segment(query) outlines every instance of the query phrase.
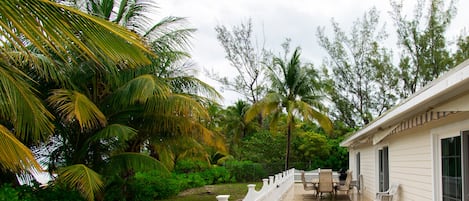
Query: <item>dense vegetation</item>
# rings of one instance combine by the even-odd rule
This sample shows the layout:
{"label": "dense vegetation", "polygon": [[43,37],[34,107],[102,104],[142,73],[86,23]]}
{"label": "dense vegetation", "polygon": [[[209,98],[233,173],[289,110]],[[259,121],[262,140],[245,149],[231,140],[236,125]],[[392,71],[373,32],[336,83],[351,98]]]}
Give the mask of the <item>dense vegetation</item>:
{"label": "dense vegetation", "polygon": [[[153,200],[167,198],[189,188],[222,183],[255,181],[291,167],[308,170],[319,168],[347,169],[347,150],[338,144],[350,133],[368,123],[411,94],[469,57],[469,36],[461,34],[452,49],[444,34],[456,11],[453,1],[446,8],[443,1],[431,0],[428,6],[418,4],[416,10],[422,12],[410,20],[401,15],[402,5],[392,1],[392,12],[400,49],[398,63],[394,62],[392,52],[381,43],[387,36],[380,28],[379,11],[372,9],[355,22],[349,33],[341,29],[338,23],[333,22],[333,37],[326,36],[324,28],[318,28],[319,45],[325,49],[329,55],[320,68],[302,60],[300,47],[291,48],[289,40],[282,44],[283,52],[278,55],[264,47],[259,52],[253,49],[251,22],[230,30],[223,26],[216,27],[219,41],[226,51],[227,58],[239,74],[234,78],[216,77],[228,88],[238,92],[244,96],[233,105],[223,106],[219,104],[220,94],[207,84],[196,78],[187,50],[194,29],[187,26],[185,19],[171,16],[154,23],[148,17],[155,7],[152,1],[89,0],[85,1],[3,0],[0,5],[0,200]],[[53,179],[46,185],[40,186],[31,175],[41,172],[44,167]],[[20,181],[32,184],[21,186]]]}

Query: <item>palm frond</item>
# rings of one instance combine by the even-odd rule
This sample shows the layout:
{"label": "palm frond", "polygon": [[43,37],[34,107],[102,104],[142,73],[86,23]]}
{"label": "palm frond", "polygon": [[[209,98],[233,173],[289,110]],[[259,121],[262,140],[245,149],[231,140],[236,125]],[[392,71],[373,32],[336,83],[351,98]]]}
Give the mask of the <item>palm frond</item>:
{"label": "palm frond", "polygon": [[155,140],[150,142],[152,146],[158,153],[160,157],[166,166],[172,169],[177,161],[174,160],[176,159],[180,160],[185,159],[193,159],[191,160],[197,159],[209,162],[209,155],[206,150],[203,144],[197,139],[187,136],[181,136],[177,137],[164,138],[159,140]]}
{"label": "palm frond", "polygon": [[76,59],[72,54],[81,54],[84,60],[92,60],[104,67],[103,60],[115,64],[119,64],[124,63],[128,65],[133,66],[144,64],[149,64],[149,60],[145,54],[151,54],[137,34],[131,32],[125,28],[108,21],[84,13],[76,9],[47,0],[4,0],[0,2],[0,36],[5,39],[0,41],[1,45],[10,44],[14,46],[18,51],[30,52],[26,47],[28,43],[34,45],[41,53],[50,58],[52,58],[51,52],[58,57],[65,63]]}
{"label": "palm frond", "polygon": [[150,156],[144,154],[138,153],[125,152],[125,153],[116,154],[110,157],[109,162],[103,169],[106,174],[120,174],[129,170],[134,171],[139,171],[158,170],[164,173],[169,174],[168,170],[161,162]]}
{"label": "palm frond", "polygon": [[57,89],[52,91],[52,95],[49,96],[47,100],[59,113],[63,119],[69,122],[77,121],[82,129],[87,129],[98,128],[107,124],[106,116],[102,113],[96,105],[84,95],[78,92],[64,89]]}
{"label": "palm frond", "polygon": [[120,87],[117,91],[113,93],[109,101],[114,108],[119,109],[127,107],[130,105],[138,103],[144,103],[148,101],[148,99],[156,97],[161,98],[165,98],[171,92],[169,86],[162,80],[154,76],[149,74],[145,74],[135,78],[126,83],[124,86]]}
{"label": "palm frond", "polygon": [[255,118],[259,115],[266,116],[274,113],[281,112],[282,105],[282,98],[280,94],[274,93],[269,93],[261,100],[255,104],[251,106],[246,113],[245,117],[245,121],[248,122],[252,121]]}
{"label": "palm frond", "polygon": [[51,61],[50,58],[43,55],[31,52],[28,53],[23,51],[5,51],[4,53],[11,59],[8,63],[20,69],[29,75],[31,74],[46,81],[47,82],[52,81],[61,85],[65,86],[69,86],[71,81],[70,80],[66,73],[67,65],[53,65],[59,61]]}
{"label": "palm frond", "polygon": [[153,150],[154,148],[158,154],[159,158],[159,161],[170,171],[172,171],[174,169],[175,163],[176,153],[175,153],[171,150],[172,146],[172,144],[171,144],[165,140],[164,144],[162,141],[157,141],[157,143],[152,143]]}
{"label": "palm frond", "polygon": [[156,13],[158,7],[154,1],[150,0],[121,0],[119,3],[119,8],[115,18],[111,20],[118,24],[122,25],[139,34],[142,35],[149,25],[153,20],[149,15]]}
{"label": "palm frond", "polygon": [[330,119],[325,115],[316,110],[309,104],[305,102],[301,101],[297,101],[295,106],[297,109],[297,111],[301,112],[301,116],[305,119],[303,120],[312,121],[317,121],[322,128],[328,133],[332,133],[333,129],[333,125]]}
{"label": "palm frond", "polygon": [[91,169],[86,166],[82,164],[76,164],[59,169],[59,181],[60,181],[79,191],[82,195],[85,198],[89,201],[94,201],[97,194],[98,194],[102,191],[104,184],[102,180],[100,175]]}
{"label": "palm frond", "polygon": [[189,95],[179,94],[172,94],[166,98],[160,99],[162,98],[153,98],[148,101],[145,107],[146,114],[152,115],[157,113],[158,115],[167,116],[178,116],[194,120],[194,121],[207,120],[210,118],[208,112],[203,105],[199,103]]}
{"label": "palm frond", "polygon": [[184,18],[170,16],[163,19],[156,24],[149,28],[142,36],[151,42],[152,49],[157,52],[178,51],[187,50],[190,46],[190,40],[192,36],[196,29],[186,27],[187,22],[185,18]]}
{"label": "palm frond", "polygon": [[30,78],[16,68],[7,63],[0,61],[0,117],[12,124],[15,130],[15,134],[22,140],[28,141],[32,140],[34,142],[47,136],[53,133],[54,126],[51,121],[53,118],[52,114],[48,111],[36,95],[36,91],[27,82]]}
{"label": "palm frond", "polygon": [[7,170],[12,172],[19,173],[26,171],[33,173],[40,171],[42,169],[35,159],[30,149],[23,144],[17,139],[15,137],[7,128],[0,124],[0,169]]}
{"label": "palm frond", "polygon": [[180,93],[205,95],[204,96],[204,97],[208,97],[210,99],[216,100],[220,100],[222,96],[216,91],[213,87],[197,78],[192,76],[180,76],[178,77],[166,78],[165,80],[170,84],[173,89],[173,91],[180,90]]}
{"label": "palm frond", "polygon": [[137,134],[137,130],[128,126],[120,124],[112,124],[107,126],[93,135],[90,139],[91,142],[99,142],[99,140],[113,138],[117,138],[120,140],[125,141],[129,139],[130,139]]}
{"label": "palm frond", "polygon": [[136,135],[137,135],[137,130],[128,126],[120,124],[112,124],[105,127],[101,130],[96,133],[90,138],[89,138],[87,143],[85,144],[94,143],[98,143],[103,141],[104,140],[108,140],[115,141],[116,147],[121,150],[125,148],[127,144],[125,143]]}

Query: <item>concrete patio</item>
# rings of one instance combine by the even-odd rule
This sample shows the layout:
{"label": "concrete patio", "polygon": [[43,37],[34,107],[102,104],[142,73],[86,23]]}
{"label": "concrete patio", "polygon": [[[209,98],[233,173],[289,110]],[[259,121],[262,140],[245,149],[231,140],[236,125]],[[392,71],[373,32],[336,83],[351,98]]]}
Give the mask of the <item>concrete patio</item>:
{"label": "concrete patio", "polygon": [[[290,189],[282,200],[283,201],[317,201],[318,199],[319,198],[313,196],[313,191],[304,191],[302,183],[295,183],[293,187]],[[326,201],[372,201],[370,200],[366,200],[359,195],[361,194],[358,194],[356,189],[354,189],[350,191],[349,195],[348,195],[341,193],[336,196],[326,195],[321,199],[319,200]]]}

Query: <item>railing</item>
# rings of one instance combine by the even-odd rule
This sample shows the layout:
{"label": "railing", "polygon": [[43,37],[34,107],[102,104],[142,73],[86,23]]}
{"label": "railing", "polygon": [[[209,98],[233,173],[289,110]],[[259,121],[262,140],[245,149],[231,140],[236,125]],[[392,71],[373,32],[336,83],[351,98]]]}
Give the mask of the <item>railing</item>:
{"label": "railing", "polygon": [[[294,182],[294,175],[295,169],[291,169],[280,173],[279,173],[274,176],[269,176],[269,179],[263,179],[263,184],[262,188],[258,191],[255,190],[255,184],[248,184],[248,192],[242,201],[280,201],[287,191],[293,186]],[[229,195],[219,195],[215,198],[219,201],[228,201]]]}

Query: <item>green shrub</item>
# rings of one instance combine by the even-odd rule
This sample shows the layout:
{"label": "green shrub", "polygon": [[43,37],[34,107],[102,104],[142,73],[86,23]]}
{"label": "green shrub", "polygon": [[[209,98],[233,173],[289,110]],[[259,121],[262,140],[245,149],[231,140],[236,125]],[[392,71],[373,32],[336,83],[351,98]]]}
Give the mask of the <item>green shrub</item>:
{"label": "green shrub", "polygon": [[13,188],[11,184],[5,184],[0,187],[0,201],[19,201],[19,192],[16,190],[18,189]]}
{"label": "green shrub", "polygon": [[184,190],[186,189],[200,187],[206,185],[205,179],[202,177],[200,173],[190,173],[188,174],[174,174],[174,178],[181,182],[180,185],[180,190]]}
{"label": "green shrub", "polygon": [[26,185],[15,187],[13,187],[9,184],[4,184],[0,189],[0,201],[85,201],[78,192],[66,188],[60,185],[51,185],[45,188],[40,187],[36,184],[32,186]]}
{"label": "green shrub", "polygon": [[180,192],[181,181],[178,180],[170,175],[163,174],[158,171],[149,171],[151,172],[140,173],[136,173],[134,178],[129,182],[130,196],[127,200],[142,201],[153,201],[157,199],[162,199],[167,198],[171,196],[176,195]]}
{"label": "green shrub", "polygon": [[205,161],[191,160],[181,160],[176,163],[174,170],[177,173],[186,173],[201,172],[207,169],[209,169],[210,165],[209,163]]}
{"label": "green shrub", "polygon": [[[34,190],[29,196],[35,198],[34,201],[82,201],[86,200],[80,195],[80,193],[74,190],[69,189],[66,187],[62,185],[52,185],[45,188],[34,188]],[[24,195],[25,198],[29,197],[27,196],[29,195]]]}
{"label": "green shrub", "polygon": [[127,189],[127,180],[117,175],[115,175],[106,179],[105,189],[104,194],[104,200],[107,201],[126,201],[127,196],[124,191],[128,190]]}
{"label": "green shrub", "polygon": [[263,178],[265,178],[268,176],[261,164],[250,162],[252,161],[242,161],[230,160],[232,161],[227,161],[225,164],[226,169],[227,169],[237,182],[244,182],[259,181]]}
{"label": "green shrub", "polygon": [[201,176],[204,178],[206,186],[207,185],[214,184],[227,183],[231,181],[231,175],[229,171],[224,167],[220,167],[216,166],[201,172]]}

